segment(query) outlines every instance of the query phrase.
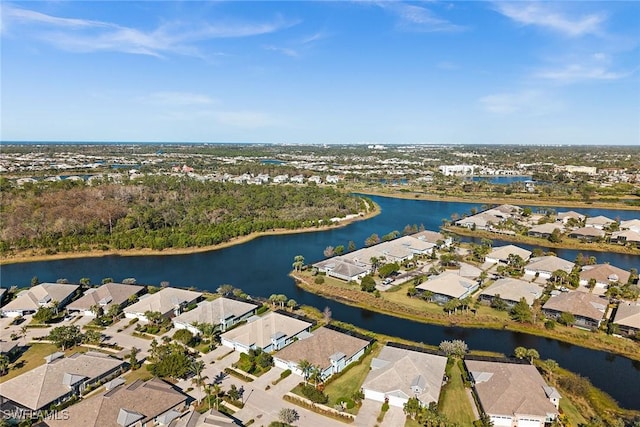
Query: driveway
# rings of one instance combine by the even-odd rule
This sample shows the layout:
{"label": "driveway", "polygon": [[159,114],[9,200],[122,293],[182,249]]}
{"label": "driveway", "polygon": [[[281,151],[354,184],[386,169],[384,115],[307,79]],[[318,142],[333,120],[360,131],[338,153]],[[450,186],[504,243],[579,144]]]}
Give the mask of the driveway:
{"label": "driveway", "polygon": [[382,403],[374,400],[366,399],[363,401],[355,421],[352,425],[360,427],[371,427],[375,426],[386,427],[394,427],[405,426],[406,418],[402,408],[391,406],[384,416],[382,423],[378,422],[377,418],[380,413],[382,407]]}

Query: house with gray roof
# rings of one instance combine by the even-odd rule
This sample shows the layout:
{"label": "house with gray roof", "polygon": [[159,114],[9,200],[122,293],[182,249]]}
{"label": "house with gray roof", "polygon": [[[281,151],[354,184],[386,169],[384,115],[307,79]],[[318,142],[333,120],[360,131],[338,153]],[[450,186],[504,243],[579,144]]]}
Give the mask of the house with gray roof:
{"label": "house with gray roof", "polygon": [[464,362],[470,375],[480,411],[488,415],[494,426],[543,427],[557,418],[559,414],[558,406],[561,396],[555,388],[548,386],[534,365],[520,363],[479,360],[472,360],[465,358]]}
{"label": "house with gray roof", "polygon": [[397,347],[388,344],[384,346],[378,356],[371,361],[371,369],[362,386],[365,398],[380,402],[387,400],[390,405],[402,408],[409,398],[416,397],[423,406],[427,406],[432,402],[438,403],[440,392],[443,382],[447,358],[443,356],[420,351]]}
{"label": "house with gray roof", "polygon": [[632,219],[630,220],[624,220],[620,221],[620,230],[629,230],[637,232],[635,233],[640,233],[640,219]]}
{"label": "house with gray roof", "polygon": [[628,281],[631,273],[627,271],[609,264],[599,264],[595,265],[585,265],[579,275],[580,279],[579,284],[586,287],[591,279],[595,280],[595,286],[598,288],[605,289],[611,284],[619,283],[626,284]]}
{"label": "house with gray roof", "polygon": [[313,264],[313,267],[317,268],[319,272],[324,273],[328,276],[337,278],[346,281],[357,281],[371,272],[371,267],[370,263],[361,263],[345,257],[339,256],[318,262]]}
{"label": "house with gray roof", "polygon": [[147,381],[137,380],[130,384],[122,383],[101,394],[93,396],[71,406],[67,409],[68,419],[47,421],[48,427],[137,427],[174,426],[185,411],[188,396],[175,389],[172,385],[158,378],[154,378]]}
{"label": "house with gray roof", "polygon": [[509,255],[518,255],[526,262],[529,258],[531,256],[532,252],[523,248],[510,244],[510,245],[503,246],[494,248],[490,253],[485,256],[485,262],[488,262],[496,264],[508,264]]}
{"label": "house with gray roof", "polygon": [[137,302],[127,307],[123,310],[126,318],[137,318],[144,321],[148,320],[145,315],[146,311],[159,312],[166,317],[173,317],[179,315],[186,306],[196,301],[202,297],[202,293],[176,288],[166,287],[155,293],[143,295]]}
{"label": "house with gray roof", "polygon": [[604,239],[606,233],[601,229],[593,227],[583,227],[571,231],[568,233],[568,237],[577,239],[582,241],[589,242],[593,242],[600,241]]}
{"label": "house with gray roof", "polygon": [[561,224],[555,223],[545,223],[543,224],[536,225],[532,227],[527,231],[527,235],[533,237],[543,238],[547,238],[551,236],[556,229],[561,233],[564,232],[564,228]]}
{"label": "house with gray roof", "polygon": [[301,360],[305,360],[320,369],[321,376],[324,381],[334,374],[340,372],[348,365],[359,360],[364,354],[371,341],[360,338],[326,327],[321,327],[312,332],[311,336],[297,340],[274,355],[274,365],[283,369],[289,369],[297,375],[304,376],[304,372],[297,366]]}
{"label": "house with gray roof", "polygon": [[59,404],[75,395],[79,395],[89,386],[105,381],[118,375],[123,371],[125,362],[102,353],[95,352],[77,353],[65,358],[63,353],[55,353],[45,358],[46,363],[4,382],[0,388],[0,395],[3,404],[7,401],[17,407],[36,411],[54,404]]}
{"label": "house with gray roof", "polygon": [[504,300],[507,306],[511,307],[518,303],[523,297],[530,306],[541,296],[544,290],[541,286],[535,283],[513,278],[503,278],[497,280],[492,284],[481,292],[479,296],[479,300],[491,303],[496,295],[499,295],[502,300]]}
{"label": "house with gray roof", "polygon": [[240,422],[212,408],[201,414],[199,412],[192,409],[185,413],[181,418],[171,425],[171,427],[235,427],[243,425]]}
{"label": "house with gray roof", "polygon": [[105,313],[113,306],[116,305],[123,308],[128,302],[130,297],[141,294],[145,290],[144,286],[114,283],[107,283],[98,287],[88,289],[82,297],[72,302],[67,306],[67,311],[75,313],[90,316],[96,316],[91,308],[95,306],[101,307]]}
{"label": "house with gray roof", "polygon": [[562,222],[563,224],[567,224],[568,221],[573,218],[575,220],[579,222],[581,222],[585,220],[586,216],[577,212],[573,211],[569,211],[565,212],[559,212],[556,217],[558,221]]}
{"label": "house with gray roof", "polygon": [[622,231],[613,232],[611,236],[611,242],[626,245],[632,245],[640,248],[640,233],[632,230],[620,230]]}
{"label": "house with gray roof", "polygon": [[232,298],[221,297],[214,300],[201,302],[196,308],[181,314],[172,319],[174,326],[178,329],[186,329],[190,331],[195,335],[200,333],[199,329],[193,325],[205,323],[219,326],[220,330],[224,332],[230,327],[248,318],[256,313],[258,305],[244,301],[240,301]]}
{"label": "house with gray roof", "polygon": [[491,230],[495,226],[503,222],[504,218],[486,212],[482,212],[475,215],[470,216],[459,220],[455,222],[455,225],[471,229],[486,230]]}
{"label": "house with gray roof", "polygon": [[450,237],[444,236],[442,233],[434,231],[428,230],[423,230],[413,234],[411,236],[420,240],[434,244],[438,247],[443,246],[447,247],[451,245],[454,240]]}
{"label": "house with gray roof", "polygon": [[636,336],[640,331],[640,302],[632,302],[624,301],[619,303],[613,321],[618,326],[620,333],[630,336]]}
{"label": "house with gray roof", "polygon": [[[50,307],[58,309],[62,308],[73,299],[74,294],[79,287],[78,285],[53,283],[43,283],[32,287],[19,293],[17,297],[2,307],[2,315],[6,317],[15,317],[27,314],[35,313],[40,307]],[[54,302],[58,303],[53,307]]]}
{"label": "house with gray roof", "polygon": [[571,313],[575,319],[574,325],[580,327],[592,329],[599,327],[606,314],[608,304],[608,300],[590,293],[580,292],[563,292],[557,295],[552,295],[542,307],[543,313],[549,318],[558,319],[563,312]]}
{"label": "house with gray roof", "polygon": [[575,265],[574,263],[555,256],[551,255],[549,256],[535,257],[530,259],[529,263],[524,268],[525,274],[533,276],[537,275],[542,278],[549,279],[555,271],[560,270],[570,273]]}
{"label": "house with gray roof", "polygon": [[267,352],[277,351],[287,346],[298,337],[309,331],[313,323],[302,320],[277,312],[270,312],[262,316],[253,316],[247,319],[247,323],[239,326],[226,332],[221,335],[221,343],[228,347],[247,354],[250,349],[261,349]]}
{"label": "house with gray roof", "polygon": [[601,230],[609,226],[615,222],[615,220],[602,215],[594,217],[588,217],[585,221],[585,227],[591,227],[601,229]]}
{"label": "house with gray roof", "polygon": [[415,287],[419,291],[428,291],[433,294],[432,299],[437,302],[444,303],[452,299],[463,299],[470,295],[479,288],[479,284],[477,280],[470,279],[453,272],[445,272],[437,276],[431,278]]}

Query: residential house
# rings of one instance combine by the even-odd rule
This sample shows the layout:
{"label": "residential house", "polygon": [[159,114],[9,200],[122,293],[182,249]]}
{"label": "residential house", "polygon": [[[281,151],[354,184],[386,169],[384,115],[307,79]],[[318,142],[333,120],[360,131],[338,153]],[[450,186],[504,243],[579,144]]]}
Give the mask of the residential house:
{"label": "residential house", "polygon": [[543,293],[543,289],[540,285],[522,280],[513,278],[505,278],[497,280],[491,285],[482,291],[479,296],[479,301],[492,302],[495,296],[499,295],[502,300],[504,300],[507,306],[511,307],[518,303],[523,297],[530,307],[535,300],[539,298]]}
{"label": "residential house", "polygon": [[444,303],[452,299],[463,299],[471,295],[474,291],[478,289],[479,285],[477,281],[459,275],[455,273],[446,272],[434,277],[433,277],[417,286],[416,289],[423,292],[428,291],[433,294],[432,299],[437,302]]}
{"label": "residential house", "polygon": [[594,227],[589,227],[587,226],[570,231],[567,235],[571,238],[575,238],[587,242],[593,242],[602,241],[605,236],[605,232],[601,229]]}
{"label": "residential house", "polygon": [[577,212],[573,211],[570,211],[566,212],[559,212],[557,215],[557,221],[559,221],[566,225],[571,219],[575,220],[577,223],[581,223],[585,220],[586,216]]}
{"label": "residential house", "polygon": [[46,363],[4,382],[0,388],[0,395],[3,404],[8,403],[17,407],[36,411],[64,401],[75,395],[79,395],[89,387],[119,375],[123,370],[125,362],[99,352],[88,352],[84,353],[77,353],[65,358],[63,353],[55,353],[45,358]]}
{"label": "residential house", "polygon": [[561,397],[556,389],[547,385],[534,365],[510,361],[474,360],[470,356],[463,360],[470,375],[480,411],[487,415],[495,427],[544,427],[555,420],[559,414],[559,401]]}
{"label": "residential house", "polygon": [[171,427],[236,427],[242,425],[239,420],[232,418],[212,408],[201,414],[199,412],[192,409],[183,414],[181,418],[171,425]]}
{"label": "residential house", "polygon": [[504,246],[493,248],[493,249],[490,253],[485,256],[485,262],[488,262],[496,264],[508,264],[509,255],[517,255],[521,257],[525,262],[529,260],[530,255],[531,256],[532,252],[514,245],[508,245]]}
{"label": "residential house", "polygon": [[19,352],[19,347],[16,341],[0,341],[0,355],[6,355],[10,360],[14,360]]}
{"label": "residential house", "polygon": [[289,181],[292,183],[304,184],[304,176],[302,175],[294,175],[296,176],[292,176]]}
{"label": "residential house", "polygon": [[412,234],[411,236],[420,240],[422,240],[436,245],[437,248],[442,246],[447,247],[453,243],[453,238],[445,236],[442,233],[429,230],[424,230],[417,233]]}
{"label": "residential house", "polygon": [[338,183],[340,179],[339,176],[335,175],[327,175],[325,179],[326,183],[329,184],[336,184]]}
{"label": "residential house", "polygon": [[256,313],[258,305],[244,301],[223,297],[210,301],[205,301],[201,303],[195,308],[179,315],[172,319],[174,326],[178,329],[187,329],[195,335],[200,333],[199,329],[193,325],[202,323],[215,325],[219,325],[221,331],[225,331],[230,327],[248,318]]}
{"label": "residential house", "polygon": [[535,257],[530,259],[529,263],[524,268],[526,275],[531,275],[535,276],[537,274],[540,278],[549,279],[555,271],[560,270],[570,273],[575,265],[574,263],[555,256],[551,255],[549,256]]}
{"label": "residential house", "polygon": [[359,262],[340,256],[318,262],[313,264],[313,267],[318,269],[319,272],[324,273],[328,276],[337,278],[346,281],[357,281],[371,272],[371,268],[370,264],[359,263]]}
{"label": "residential house", "polygon": [[627,244],[633,246],[640,247],[640,233],[629,229],[630,230],[625,230],[613,232],[611,236],[611,242],[625,245]]}
{"label": "residential house", "polygon": [[594,278],[596,287],[604,289],[613,283],[619,283],[626,284],[628,281],[631,273],[627,271],[609,264],[600,264],[596,265],[585,265],[580,273],[580,280],[579,284],[583,286],[587,286],[590,280]]}
{"label": "residential house", "polygon": [[637,233],[640,233],[640,219],[632,219],[630,220],[624,220],[620,221],[620,230],[629,230],[633,231]]}
{"label": "residential house", "polygon": [[423,406],[427,406],[432,402],[438,403],[441,388],[445,371],[447,360],[444,356],[430,353],[418,348],[410,348],[405,346],[388,343],[382,349],[377,357],[372,360],[371,369],[362,386],[365,398],[380,402],[388,401],[389,405],[402,408],[411,397],[416,397]]}
{"label": "residential house", "polygon": [[588,217],[585,221],[585,227],[593,227],[601,230],[609,226],[616,221],[605,216],[600,215],[595,217]]}
{"label": "residential house", "polygon": [[564,227],[557,223],[543,223],[545,224],[540,224],[532,227],[527,231],[527,235],[532,237],[545,238],[549,238],[553,234],[556,229],[561,233],[564,231]]}
{"label": "residential house", "polygon": [[624,301],[619,303],[614,318],[613,323],[617,325],[620,333],[629,336],[636,336],[640,331],[640,302],[632,302]]}
{"label": "residential house", "polygon": [[[19,293],[17,297],[2,307],[2,315],[6,317],[15,317],[36,312],[40,307],[50,307],[60,309],[70,302],[79,286],[71,284],[43,283],[32,287]],[[54,302],[58,303],[53,307]]]}
{"label": "residential house", "polygon": [[103,393],[93,396],[71,406],[66,410],[68,417],[64,419],[45,420],[50,427],[148,427],[176,425],[178,419],[184,412],[188,396],[175,389],[172,385],[158,378],[154,378],[147,381],[137,380],[129,385],[120,380],[118,385]]}
{"label": "residential house", "polygon": [[145,315],[146,311],[159,312],[166,317],[174,317],[180,314],[186,306],[197,301],[203,293],[170,287],[166,287],[155,293],[142,296],[139,301],[127,307],[123,310],[126,318],[137,318],[144,321],[148,320]]}
{"label": "residential house", "polygon": [[371,340],[353,336],[346,331],[333,327],[321,327],[312,332],[311,336],[297,340],[274,355],[274,365],[283,369],[289,369],[294,373],[301,376],[305,374],[299,367],[299,361],[304,360],[319,368],[321,379],[325,380],[335,373],[339,373],[348,365],[359,360],[364,355],[366,348],[370,345]]}
{"label": "residential house", "polygon": [[70,312],[74,312],[82,315],[95,316],[92,307],[97,306],[102,308],[105,313],[114,305],[124,307],[132,296],[136,296],[142,293],[146,289],[142,286],[125,284],[111,283],[107,283],[95,288],[91,288],[86,291],[83,296],[69,304],[66,309]]}
{"label": "residential house", "polygon": [[455,225],[471,229],[484,230],[491,230],[495,226],[499,224],[503,221],[503,218],[491,214],[489,213],[483,212],[478,214],[474,215],[455,221]]}
{"label": "residential house", "polygon": [[434,243],[429,242],[410,236],[403,236],[396,239],[380,244],[385,246],[383,252],[387,251],[391,252],[395,251],[400,252],[408,251],[409,253],[405,255],[406,259],[411,259],[415,255],[430,255],[436,246]]}
{"label": "residential house", "polygon": [[246,323],[221,335],[221,343],[228,347],[241,352],[246,353],[251,349],[261,349],[267,352],[277,351],[283,348],[308,331],[313,326],[311,322],[298,319],[280,312],[270,312],[261,317],[255,316],[249,318]]}
{"label": "residential house", "polygon": [[591,293],[579,292],[564,292],[557,295],[552,295],[542,307],[544,313],[548,318],[558,319],[564,311],[573,315],[575,319],[574,325],[579,327],[590,328],[588,329],[598,328],[605,316],[608,304],[607,300]]}

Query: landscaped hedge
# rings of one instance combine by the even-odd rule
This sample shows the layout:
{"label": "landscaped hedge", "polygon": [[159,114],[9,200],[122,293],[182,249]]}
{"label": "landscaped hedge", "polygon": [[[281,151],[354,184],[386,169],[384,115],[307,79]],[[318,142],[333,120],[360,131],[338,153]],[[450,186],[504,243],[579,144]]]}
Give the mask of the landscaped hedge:
{"label": "landscaped hedge", "polygon": [[326,404],[330,398],[328,396],[314,386],[309,384],[306,384],[301,387],[301,393],[308,399],[315,403]]}
{"label": "landscaped hedge", "polygon": [[244,381],[248,382],[252,382],[253,378],[246,376],[234,369],[229,368],[225,368],[225,373],[236,377]]}
{"label": "landscaped hedge", "polygon": [[346,413],[337,411],[327,407],[321,407],[315,404],[304,399],[291,394],[284,394],[283,399],[287,401],[295,404],[301,407],[308,409],[321,415],[336,419],[337,420],[348,423],[352,423],[355,418],[353,415]]}

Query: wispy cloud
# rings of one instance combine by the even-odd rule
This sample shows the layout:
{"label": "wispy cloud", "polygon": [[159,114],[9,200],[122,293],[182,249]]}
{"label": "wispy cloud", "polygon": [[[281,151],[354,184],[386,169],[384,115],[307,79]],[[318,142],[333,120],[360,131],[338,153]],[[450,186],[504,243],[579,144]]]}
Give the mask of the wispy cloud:
{"label": "wispy cloud", "polygon": [[255,23],[237,22],[233,23],[185,22],[174,22],[164,23],[148,31],[120,25],[115,23],[53,16],[31,10],[9,6],[2,6],[2,23],[3,33],[19,27],[26,27],[28,31],[22,33],[63,50],[83,53],[101,51],[108,51],[147,55],[162,57],[168,54],[176,54],[201,57],[205,55],[197,48],[198,42],[220,38],[234,38],[254,36],[272,33],[296,24],[297,22],[287,21],[279,17],[270,22]]}
{"label": "wispy cloud", "polygon": [[495,3],[495,9],[503,15],[521,24],[538,26],[558,32],[568,36],[575,37],[582,36],[588,34],[597,34],[602,32],[602,25],[607,17],[603,14],[593,13],[576,17],[569,17],[556,10],[557,4],[544,2],[524,3],[526,2],[504,2],[500,1]]}
{"label": "wispy cloud", "polygon": [[137,101],[145,104],[165,106],[167,105],[174,106],[193,106],[214,104],[216,101],[208,96],[201,94],[186,92],[177,92],[161,91],[137,98]]}
{"label": "wispy cloud", "polygon": [[390,11],[399,18],[398,28],[410,31],[427,32],[454,32],[466,30],[466,27],[458,25],[437,16],[430,10],[424,7],[400,2],[387,2],[383,1],[376,4],[386,10]]}
{"label": "wispy cloud", "polygon": [[535,72],[534,77],[553,81],[560,83],[573,83],[590,80],[618,80],[632,75],[634,71],[612,71],[612,61],[610,56],[602,52],[598,52],[585,58],[569,62],[561,66],[554,69],[549,68]]}
{"label": "wispy cloud", "polygon": [[520,90],[522,91],[507,92],[492,94],[480,98],[479,102],[483,110],[496,115],[510,115],[515,113],[536,116],[542,115],[557,111],[561,108],[561,103],[538,90]]}
{"label": "wispy cloud", "polygon": [[267,50],[278,52],[290,57],[297,57],[299,56],[299,52],[297,50],[290,48],[274,46],[275,45],[267,45],[263,47]]}

